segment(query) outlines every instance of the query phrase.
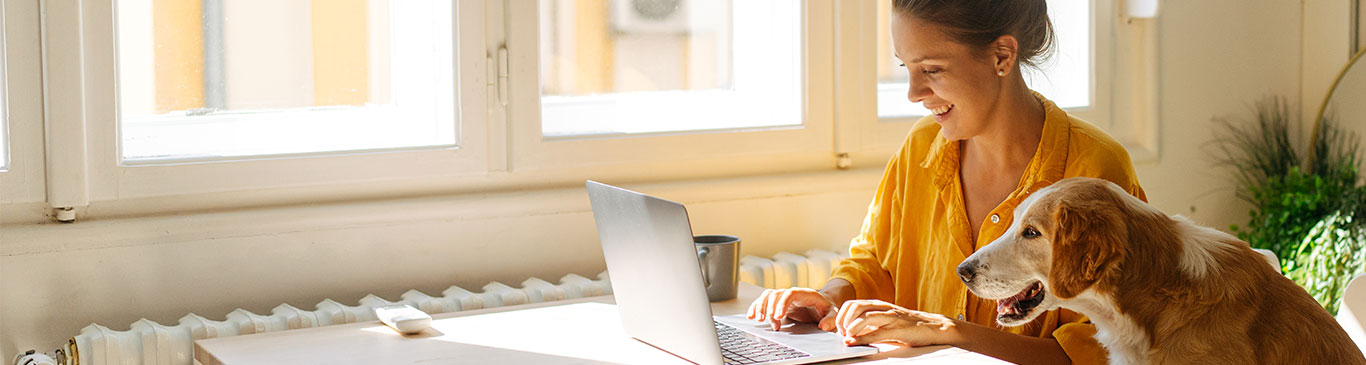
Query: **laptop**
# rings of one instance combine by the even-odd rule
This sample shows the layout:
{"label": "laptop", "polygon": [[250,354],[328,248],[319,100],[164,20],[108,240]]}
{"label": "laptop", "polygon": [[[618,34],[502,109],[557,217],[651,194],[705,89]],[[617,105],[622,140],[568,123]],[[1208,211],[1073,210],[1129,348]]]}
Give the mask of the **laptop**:
{"label": "laptop", "polygon": [[625,332],[640,341],[697,364],[800,364],[871,355],[879,351],[869,346],[846,346],[839,335],[821,330],[813,324],[788,324],[778,331],[773,331],[770,324],[746,319],[744,314],[713,317],[706,292],[687,214],[684,205],[589,180],[586,184],[616,303]]}

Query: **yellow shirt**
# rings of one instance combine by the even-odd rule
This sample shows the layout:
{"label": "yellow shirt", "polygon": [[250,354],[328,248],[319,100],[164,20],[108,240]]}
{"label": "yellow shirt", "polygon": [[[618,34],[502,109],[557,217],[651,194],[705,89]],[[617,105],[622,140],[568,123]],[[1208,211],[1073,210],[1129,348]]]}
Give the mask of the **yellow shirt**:
{"label": "yellow shirt", "polygon": [[1064,309],[1049,311],[1024,327],[1004,328],[995,322],[995,301],[977,298],[970,293],[955,273],[956,266],[979,248],[999,237],[1011,225],[1014,209],[1031,193],[1063,178],[1081,176],[1100,178],[1114,182],[1135,196],[1146,201],[1125,149],[1097,127],[1069,115],[1051,102],[1035,94],[1044,104],[1046,116],[1039,146],[1015,190],[983,220],[976,242],[972,241],[959,175],[959,143],[939,136],[939,125],[930,117],[920,120],[909,134],[900,151],[891,158],[858,236],[852,240],[850,247],[851,258],[843,260],[832,277],[845,279],[854,285],[857,298],[883,300],[911,309],[937,313],[1018,334],[1056,339],[1074,363],[1107,363],[1107,353],[1094,338],[1095,329],[1084,316]]}

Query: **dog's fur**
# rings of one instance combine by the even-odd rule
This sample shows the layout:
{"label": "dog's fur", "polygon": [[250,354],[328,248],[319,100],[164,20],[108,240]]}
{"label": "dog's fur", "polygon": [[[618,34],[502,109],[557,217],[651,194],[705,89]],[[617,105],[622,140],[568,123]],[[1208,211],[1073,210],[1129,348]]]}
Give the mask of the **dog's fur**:
{"label": "dog's fur", "polygon": [[1043,299],[1033,308],[997,317],[1001,325],[1024,325],[1046,310],[1064,307],[1088,316],[1098,329],[1097,340],[1108,349],[1111,364],[1258,364],[1366,364],[1366,359],[1342,328],[1306,291],[1276,271],[1246,243],[1214,229],[1198,226],[1183,216],[1167,216],[1108,181],[1090,178],[1069,178],[1034,193],[1015,210],[1013,225],[999,238],[965,260],[958,271],[972,292],[985,299],[1005,299],[1022,294],[1037,282],[1043,284]]}

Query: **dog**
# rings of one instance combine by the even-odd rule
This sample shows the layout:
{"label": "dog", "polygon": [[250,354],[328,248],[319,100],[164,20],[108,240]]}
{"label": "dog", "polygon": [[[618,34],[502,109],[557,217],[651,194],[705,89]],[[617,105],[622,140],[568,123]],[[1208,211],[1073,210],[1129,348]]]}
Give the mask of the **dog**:
{"label": "dog", "polygon": [[1113,183],[1095,178],[1067,178],[1036,192],[1015,209],[1013,224],[1002,236],[969,257],[956,268],[960,278],[978,297],[997,300],[997,322],[1005,326],[1023,326],[1047,310],[1063,307],[1086,315],[1098,329],[1095,338],[1109,351],[1110,364],[1366,364],[1366,358],[1332,316],[1305,291],[1269,265],[1248,244],[1228,234],[1195,224],[1181,215],[1167,215],[1132,196]]}

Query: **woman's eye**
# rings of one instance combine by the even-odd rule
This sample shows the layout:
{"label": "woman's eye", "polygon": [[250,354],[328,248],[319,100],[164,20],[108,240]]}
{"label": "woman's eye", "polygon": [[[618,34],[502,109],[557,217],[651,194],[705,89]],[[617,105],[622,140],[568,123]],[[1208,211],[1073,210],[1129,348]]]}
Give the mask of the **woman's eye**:
{"label": "woman's eye", "polygon": [[938,69],[925,69],[921,72],[927,75],[934,75],[942,71]]}
{"label": "woman's eye", "polygon": [[1022,236],[1026,238],[1034,238],[1040,236],[1040,233],[1036,230],[1032,228],[1025,228],[1022,233]]}

